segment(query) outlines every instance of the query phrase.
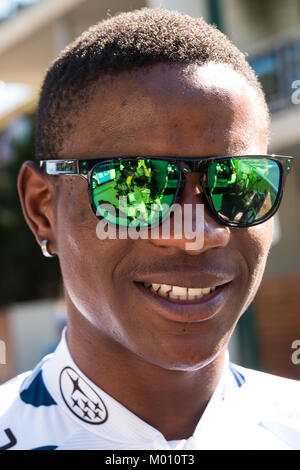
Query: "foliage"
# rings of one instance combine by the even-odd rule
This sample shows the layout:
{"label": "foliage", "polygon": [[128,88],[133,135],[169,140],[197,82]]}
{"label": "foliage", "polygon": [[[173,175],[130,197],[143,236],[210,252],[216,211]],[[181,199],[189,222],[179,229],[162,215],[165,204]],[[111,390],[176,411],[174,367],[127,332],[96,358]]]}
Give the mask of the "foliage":
{"label": "foliage", "polygon": [[0,158],[0,244],[1,248],[0,257],[0,306],[6,305],[13,302],[38,299],[44,297],[50,297],[58,295],[60,284],[60,278],[58,262],[56,258],[50,260],[43,257],[41,251],[24,219],[17,191],[17,176],[22,163],[26,160],[34,160],[35,116],[27,117],[29,123],[28,130],[20,139],[12,138],[10,144],[12,151],[12,158],[6,161]]}

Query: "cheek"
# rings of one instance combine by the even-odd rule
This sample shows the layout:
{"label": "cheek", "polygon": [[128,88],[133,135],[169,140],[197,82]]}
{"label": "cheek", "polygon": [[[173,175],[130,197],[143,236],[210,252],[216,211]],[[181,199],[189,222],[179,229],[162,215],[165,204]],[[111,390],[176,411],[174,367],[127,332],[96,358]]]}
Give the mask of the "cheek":
{"label": "cheek", "polygon": [[110,312],[118,299],[115,288],[118,266],[132,248],[133,240],[106,239],[102,240],[97,237],[97,226],[99,222],[93,213],[89,205],[87,190],[84,183],[77,186],[77,181],[73,181],[73,185],[69,183],[60,197],[58,203],[56,226],[58,252],[62,275],[67,296],[74,307],[94,324],[98,321],[107,329],[112,329],[113,317]]}
{"label": "cheek", "polygon": [[65,287],[68,294],[76,305],[80,299],[93,299],[93,291],[101,289],[101,283],[105,281],[105,275],[109,276],[107,258],[111,250],[103,249],[104,241],[97,239],[96,230],[98,221],[89,206],[88,196],[85,182],[71,177],[69,181],[65,183],[58,202],[56,223],[58,252],[61,269]]}
{"label": "cheek", "polygon": [[95,236],[97,222],[89,206],[88,196],[86,183],[79,178],[67,178],[64,182],[57,205],[57,212],[56,225],[58,244],[60,259],[64,259],[67,255],[70,267],[80,258],[83,262],[85,257],[91,254],[87,249],[91,244]]}
{"label": "cheek", "polygon": [[270,248],[272,240],[274,222],[272,217],[270,220],[260,225],[246,229],[238,229],[241,231],[238,235],[239,250],[242,252],[248,268],[250,293],[252,298],[252,300],[255,295],[262,278]]}

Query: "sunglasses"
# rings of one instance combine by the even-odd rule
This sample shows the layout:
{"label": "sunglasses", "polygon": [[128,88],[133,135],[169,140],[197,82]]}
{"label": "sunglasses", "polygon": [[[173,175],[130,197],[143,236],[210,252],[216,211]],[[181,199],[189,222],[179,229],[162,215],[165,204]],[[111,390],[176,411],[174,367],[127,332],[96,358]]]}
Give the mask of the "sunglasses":
{"label": "sunglasses", "polygon": [[49,175],[78,175],[86,180],[91,208],[98,219],[103,219],[119,227],[135,225],[141,227],[151,227],[161,224],[170,211],[172,205],[180,201],[186,182],[185,175],[192,172],[198,172],[205,201],[216,219],[223,225],[234,227],[250,227],[263,223],[275,214],[279,207],[287,174],[291,171],[293,157],[273,155],[243,155],[241,156],[221,156],[180,158],[137,156],[117,156],[92,159],[76,159],[40,160],[40,167]]}

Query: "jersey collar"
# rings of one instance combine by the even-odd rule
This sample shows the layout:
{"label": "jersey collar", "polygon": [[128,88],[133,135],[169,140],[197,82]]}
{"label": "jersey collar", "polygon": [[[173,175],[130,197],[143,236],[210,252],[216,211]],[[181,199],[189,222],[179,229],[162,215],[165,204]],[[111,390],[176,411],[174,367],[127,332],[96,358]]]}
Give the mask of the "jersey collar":
{"label": "jersey collar", "polygon": [[104,439],[109,440],[125,448],[157,448],[162,449],[199,448],[194,440],[202,439],[205,434],[205,429],[211,425],[213,415],[219,412],[225,398],[225,392],[229,385],[236,388],[236,383],[229,369],[229,356],[227,352],[226,356],[223,371],[220,381],[197,426],[193,435],[189,439],[178,441],[166,441],[162,433],[141,419],[96,385],[82,372],[72,359],[66,340],[66,329],[64,329],[61,340],[53,355],[49,356],[43,367],[43,378],[48,390],[62,410],[80,426]]}

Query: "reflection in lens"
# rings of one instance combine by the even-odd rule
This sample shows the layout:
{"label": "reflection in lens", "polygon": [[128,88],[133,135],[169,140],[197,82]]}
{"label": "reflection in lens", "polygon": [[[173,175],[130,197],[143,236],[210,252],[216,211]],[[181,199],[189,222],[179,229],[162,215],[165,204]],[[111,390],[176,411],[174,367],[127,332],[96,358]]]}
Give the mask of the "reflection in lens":
{"label": "reflection in lens", "polygon": [[[122,159],[109,162],[100,163],[93,169],[92,176],[92,185],[93,201],[98,214],[114,224],[125,226],[146,226],[158,223],[165,215],[168,207],[172,205],[179,181],[180,173],[176,165],[161,160],[143,159],[131,159],[133,160]],[[110,203],[116,210],[111,212],[106,211],[102,213],[100,205]],[[116,216],[112,215],[116,212]]]}
{"label": "reflection in lens", "polygon": [[221,160],[213,162],[208,169],[208,182],[213,205],[219,216],[225,220],[233,223],[248,224],[258,221],[267,215],[274,205],[278,193],[280,181],[280,168],[278,163],[273,160],[263,158],[235,159]]}

